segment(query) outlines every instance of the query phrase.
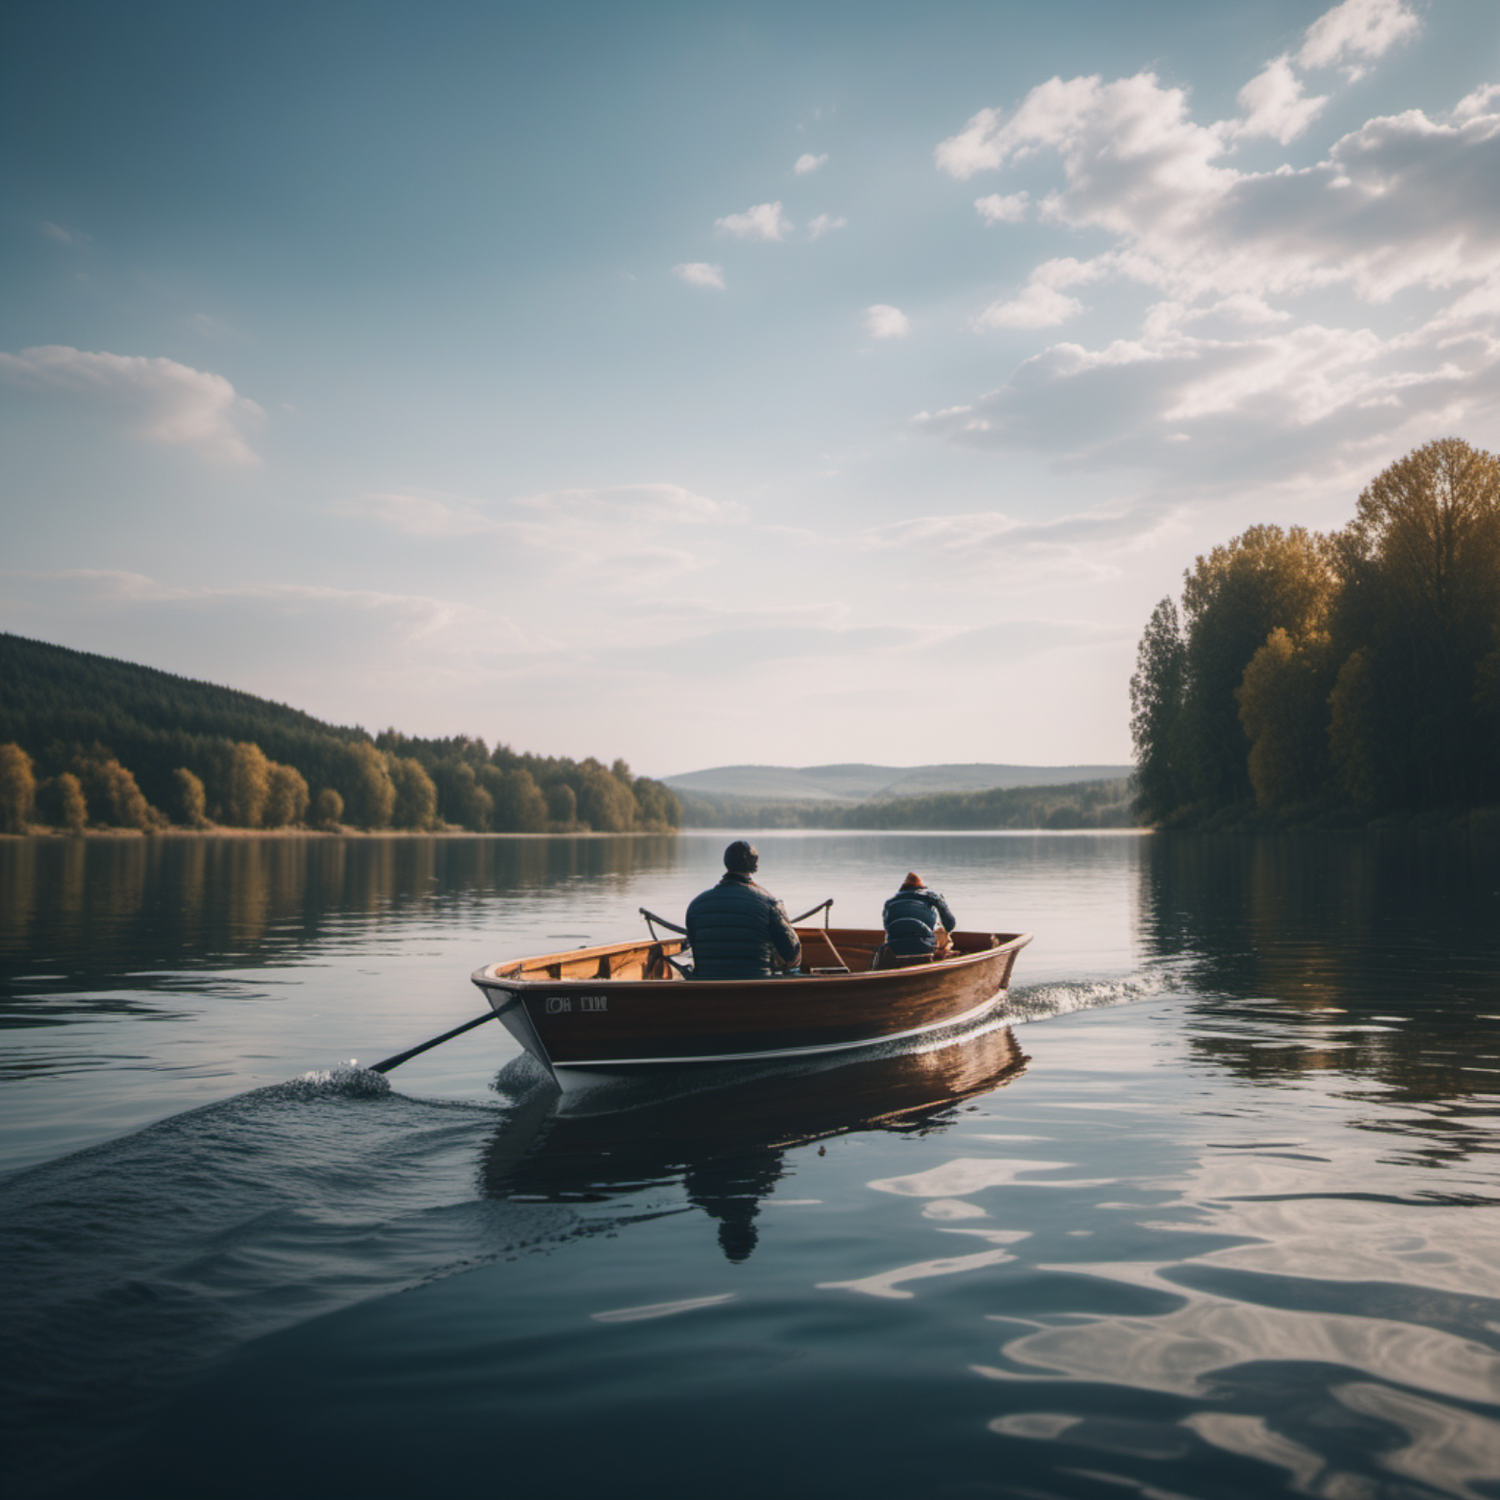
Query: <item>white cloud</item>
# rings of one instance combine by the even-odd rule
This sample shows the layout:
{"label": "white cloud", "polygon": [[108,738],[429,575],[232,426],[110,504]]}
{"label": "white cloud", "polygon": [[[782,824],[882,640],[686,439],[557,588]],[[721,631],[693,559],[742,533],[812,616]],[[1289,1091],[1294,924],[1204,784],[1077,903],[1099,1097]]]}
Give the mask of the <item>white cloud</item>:
{"label": "white cloud", "polygon": [[255,402],[239,396],[225,377],[194,369],[169,359],[83,351],[65,346],[43,346],[26,349],[19,356],[0,352],[0,375],[31,389],[60,392],[90,400],[121,416],[135,436],[160,445],[187,447],[212,460],[246,465],[257,461],[240,429],[265,415]]}
{"label": "white cloud", "polygon": [[1302,67],[1313,68],[1344,66],[1352,78],[1361,76],[1363,61],[1379,58],[1399,41],[1415,33],[1420,27],[1419,19],[1403,0],[1344,0],[1309,26],[1297,60]]}
{"label": "white cloud", "polygon": [[408,535],[435,537],[472,536],[495,530],[498,523],[471,501],[445,499],[429,495],[391,492],[365,494],[336,504],[331,508],[337,514],[371,520]]}
{"label": "white cloud", "polygon": [[[1241,92],[1242,119],[1206,125],[1190,117],[1187,94],[1146,74],[1107,83],[1097,77],[1042,83],[1009,115],[986,109],[936,150],[939,166],[956,177],[1055,155],[1061,179],[1039,202],[1040,221],[1109,240],[1093,259],[1044,261],[1019,293],[980,312],[981,327],[1046,328],[1087,313],[1070,288],[1089,281],[1132,282],[1157,294],[1132,335],[1116,333],[1099,347],[1063,343],[1026,361],[1005,384],[974,401],[919,418],[922,428],[962,443],[1031,445],[1081,463],[1156,464],[1184,483],[1291,473],[1298,463],[1329,472],[1380,459],[1431,435],[1500,414],[1500,103],[1500,86],[1477,89],[1441,119],[1414,110],[1375,118],[1330,144],[1315,164],[1248,173],[1231,165],[1235,144],[1253,135],[1286,141],[1306,132],[1324,101],[1306,98],[1289,58],[1276,58]],[[1340,6],[1308,33],[1331,57],[1374,56],[1416,25],[1402,6]],[[1374,310],[1403,297],[1406,304],[1378,317]]]}
{"label": "white cloud", "polygon": [[1029,206],[1029,194],[1024,191],[1011,195],[992,194],[975,200],[975,207],[987,225],[1005,222],[1014,224],[1025,220]]}
{"label": "white cloud", "polygon": [[841,216],[836,217],[823,212],[808,223],[807,230],[810,239],[816,239],[833,230],[847,226],[847,219]]}
{"label": "white cloud", "polygon": [[722,290],[726,289],[721,265],[697,262],[679,264],[673,267],[673,274],[690,285]]}
{"label": "white cloud", "polygon": [[653,524],[676,525],[728,520],[734,513],[731,507],[674,484],[664,483],[642,483],[608,487],[561,489],[519,498],[512,503],[526,509],[544,511],[554,515],[565,514],[593,522],[608,521],[632,525]]}
{"label": "white cloud", "polygon": [[766,241],[781,241],[796,227],[783,213],[780,201],[755,206],[740,214],[732,214],[716,220],[715,228],[739,238]]}
{"label": "white cloud", "polygon": [[1245,119],[1234,127],[1236,134],[1248,137],[1268,136],[1285,145],[1304,132],[1328,101],[1326,96],[1308,97],[1304,95],[1302,82],[1295,74],[1287,57],[1283,56],[1268,63],[1264,70],[1242,88],[1237,98],[1245,113]]}
{"label": "white cloud", "polygon": [[873,337],[883,339],[905,337],[909,331],[909,320],[897,307],[877,303],[865,309],[864,320],[866,331]]}
{"label": "white cloud", "polygon": [[815,171],[827,162],[829,158],[827,154],[815,155],[811,153],[803,153],[794,164],[794,173],[801,175]]}
{"label": "white cloud", "polygon": [[981,327],[1036,328],[1054,326],[1068,320],[1085,310],[1080,301],[1065,294],[1062,288],[1096,280],[1106,273],[1109,263],[1102,259],[1091,262],[1082,262],[1068,256],[1046,262],[1033,270],[1027,286],[1018,298],[991,304],[976,319]]}

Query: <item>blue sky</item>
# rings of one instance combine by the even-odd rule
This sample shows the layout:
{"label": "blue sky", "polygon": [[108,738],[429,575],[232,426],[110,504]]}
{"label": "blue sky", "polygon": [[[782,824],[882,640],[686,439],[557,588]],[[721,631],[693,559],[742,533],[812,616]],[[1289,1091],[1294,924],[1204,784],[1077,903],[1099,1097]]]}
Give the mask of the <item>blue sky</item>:
{"label": "blue sky", "polygon": [[1129,678],[1143,621],[1198,553],[1257,522],[1342,525],[1363,485],[1395,456],[1442,434],[1500,448],[1500,18],[1493,0],[878,5],[78,4],[12,9],[0,47],[0,507],[0,628],[232,684],[336,720],[427,734],[467,732],[546,753],[620,755],[655,775],[726,762],[1126,761]]}

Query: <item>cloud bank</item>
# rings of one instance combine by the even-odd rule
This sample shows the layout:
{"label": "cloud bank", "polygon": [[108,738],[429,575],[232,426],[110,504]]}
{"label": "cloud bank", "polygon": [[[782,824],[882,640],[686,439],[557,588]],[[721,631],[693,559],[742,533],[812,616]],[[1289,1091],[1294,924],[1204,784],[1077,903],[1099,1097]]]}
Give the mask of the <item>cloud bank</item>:
{"label": "cloud bank", "polygon": [[0,377],[30,389],[88,401],[118,417],[133,435],[150,443],[188,448],[213,461],[243,465],[257,462],[242,430],[265,416],[258,404],[238,395],[228,379],[168,359],[83,351],[63,345],[31,347],[18,355],[0,353]]}

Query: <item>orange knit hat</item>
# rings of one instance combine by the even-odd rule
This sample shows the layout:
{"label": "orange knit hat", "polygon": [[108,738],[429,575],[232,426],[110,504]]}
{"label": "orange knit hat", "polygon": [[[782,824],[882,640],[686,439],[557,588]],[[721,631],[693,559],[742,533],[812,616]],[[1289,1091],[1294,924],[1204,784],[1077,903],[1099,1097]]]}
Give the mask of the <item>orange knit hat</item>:
{"label": "orange knit hat", "polygon": [[913,888],[922,888],[924,885],[922,878],[914,872],[909,872],[902,883],[902,889]]}

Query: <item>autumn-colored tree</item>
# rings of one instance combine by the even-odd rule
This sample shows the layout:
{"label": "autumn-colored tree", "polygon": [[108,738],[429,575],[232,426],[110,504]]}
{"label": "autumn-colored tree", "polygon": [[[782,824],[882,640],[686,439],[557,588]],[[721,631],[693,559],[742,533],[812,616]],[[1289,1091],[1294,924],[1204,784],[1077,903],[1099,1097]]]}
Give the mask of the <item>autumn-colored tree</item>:
{"label": "autumn-colored tree", "polygon": [[265,827],[283,827],[301,823],[305,818],[309,803],[309,791],[305,778],[294,766],[271,762],[263,821]]}
{"label": "autumn-colored tree", "polygon": [[1328,637],[1317,632],[1298,642],[1284,628],[1276,628],[1248,664],[1236,694],[1241,722],[1249,744],[1247,770],[1260,812],[1277,813],[1293,805],[1309,803],[1325,792],[1329,775],[1327,725],[1330,682]]}
{"label": "autumn-colored tree", "polygon": [[313,819],[316,826],[326,830],[332,830],[338,827],[343,817],[344,807],[343,799],[337,791],[329,787],[319,788],[313,803]]}
{"label": "autumn-colored tree", "polygon": [[390,775],[385,755],[368,741],[357,741],[347,746],[345,751],[343,785],[345,806],[349,821],[367,828],[381,828],[390,826],[396,800],[396,790]]}
{"label": "autumn-colored tree", "polygon": [[396,827],[414,830],[432,829],[437,822],[437,794],[433,781],[415,758],[388,755],[388,770],[395,793],[392,820]]}
{"label": "autumn-colored tree", "polygon": [[146,831],[160,824],[162,819],[149,805],[141,792],[133,774],[114,757],[96,749],[94,754],[75,759],[75,769],[86,791],[89,806],[98,822],[110,826]]}
{"label": "autumn-colored tree", "polygon": [[1130,682],[1131,728],[1136,755],[1136,793],[1139,812],[1148,822],[1162,820],[1188,799],[1178,760],[1178,742],[1186,682],[1186,651],[1175,603],[1166,597],[1154,609],[1138,648],[1137,669]]}
{"label": "autumn-colored tree", "polygon": [[62,772],[49,782],[49,792],[56,824],[71,833],[82,834],[88,822],[88,808],[84,789],[80,778],[72,772]]}
{"label": "autumn-colored tree", "polygon": [[1323,627],[1334,583],[1324,539],[1299,527],[1253,526],[1236,539],[1198,559],[1185,576],[1183,595],[1186,681],[1178,744],[1185,780],[1192,798],[1210,807],[1226,807],[1253,797],[1236,694],[1251,659],[1278,626],[1298,641]]}
{"label": "autumn-colored tree", "polygon": [[21,834],[26,832],[33,812],[36,790],[36,781],[31,758],[17,743],[0,744],[0,833]]}
{"label": "autumn-colored tree", "polygon": [[177,809],[181,823],[192,828],[202,828],[208,826],[208,819],[206,815],[206,791],[203,781],[191,771],[185,768],[177,768],[173,773],[177,794]]}
{"label": "autumn-colored tree", "polygon": [[270,790],[272,763],[257,744],[246,742],[234,744],[229,761],[225,807],[227,821],[236,826],[254,828],[262,826]]}
{"label": "autumn-colored tree", "polygon": [[1386,468],[1360,496],[1354,521],[1333,539],[1334,560],[1342,587],[1334,622],[1335,641],[1344,660],[1360,652],[1380,691],[1344,695],[1344,729],[1336,753],[1344,782],[1356,779],[1349,757],[1361,758],[1369,801],[1376,806],[1424,806],[1500,799],[1500,761],[1493,755],[1484,710],[1484,681],[1500,615],[1500,459],[1452,437],[1427,444]]}

